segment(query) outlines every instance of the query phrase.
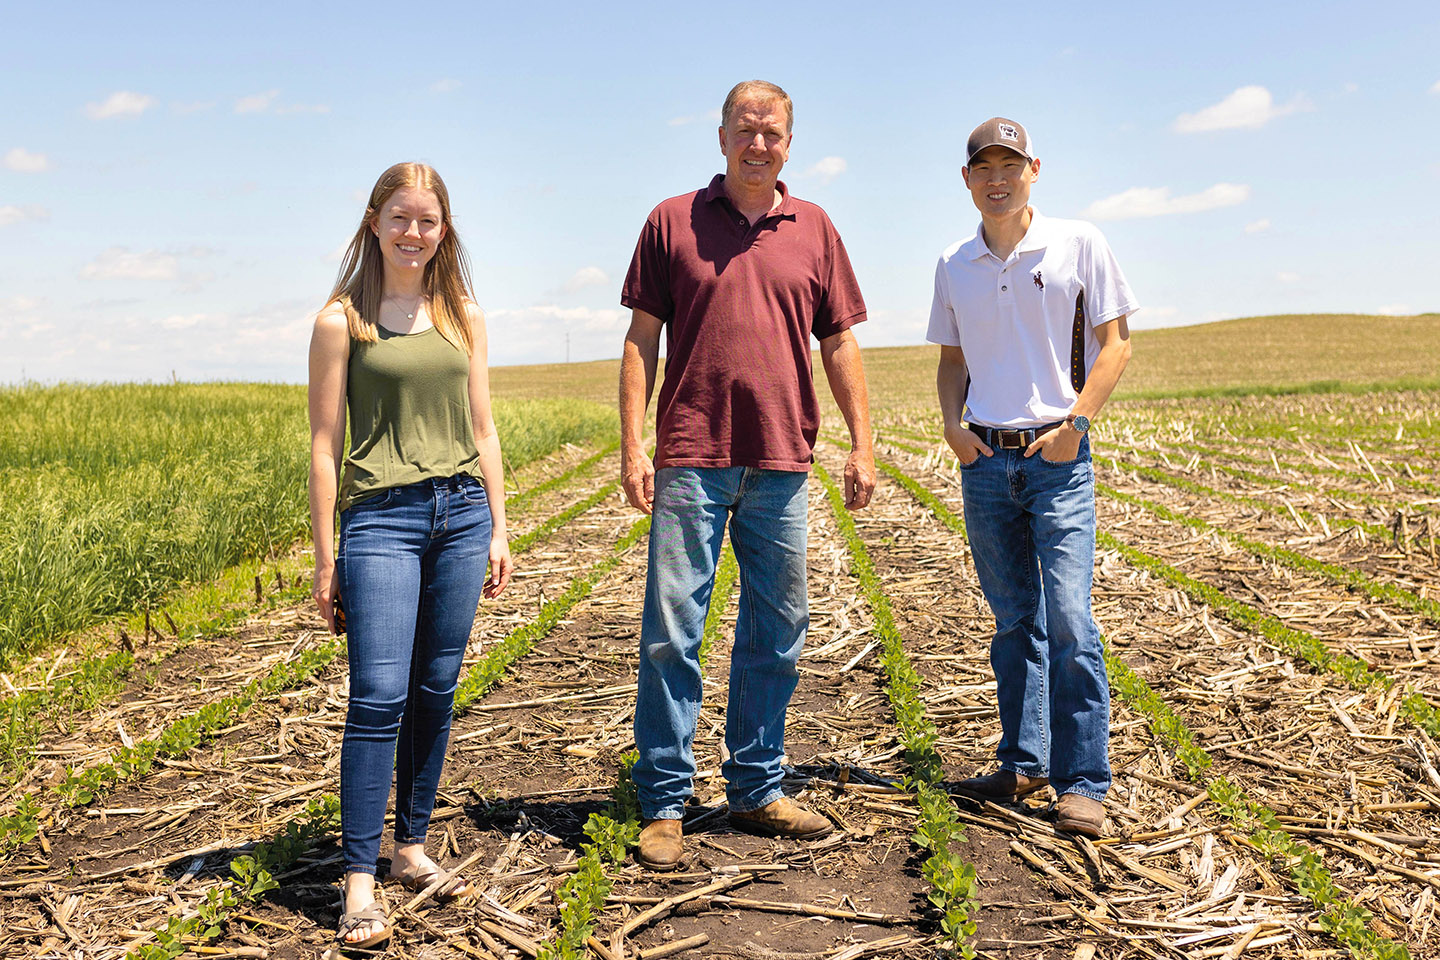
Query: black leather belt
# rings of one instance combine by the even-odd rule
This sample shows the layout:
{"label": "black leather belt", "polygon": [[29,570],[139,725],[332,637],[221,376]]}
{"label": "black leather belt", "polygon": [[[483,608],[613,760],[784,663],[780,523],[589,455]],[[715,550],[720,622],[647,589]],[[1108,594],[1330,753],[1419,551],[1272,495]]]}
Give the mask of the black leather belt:
{"label": "black leather belt", "polygon": [[969,424],[967,428],[982,439],[986,444],[994,449],[1026,449],[1040,436],[1064,423],[1063,420],[1024,429],[1010,429],[996,428],[978,424]]}

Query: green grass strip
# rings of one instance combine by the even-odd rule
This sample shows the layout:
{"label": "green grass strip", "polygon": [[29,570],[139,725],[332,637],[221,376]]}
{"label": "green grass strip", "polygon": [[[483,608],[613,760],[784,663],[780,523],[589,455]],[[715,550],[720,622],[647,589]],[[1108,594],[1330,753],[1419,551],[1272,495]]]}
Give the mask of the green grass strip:
{"label": "green grass strip", "polygon": [[485,657],[471,667],[457,687],[454,704],[455,715],[459,715],[489,691],[504,675],[513,663],[530,652],[536,642],[549,634],[577,603],[589,596],[597,582],[618,565],[624,553],[642,539],[649,531],[650,518],[646,516],[635,522],[616,544],[611,554],[596,563],[586,572],[574,578],[564,593],[544,604],[535,619],[512,631],[496,643]]}
{"label": "green grass strip", "polygon": [[[1348,948],[1354,957],[1378,960],[1410,960],[1406,946],[1378,935],[1369,928],[1371,912],[1343,897],[1316,853],[1284,832],[1274,812],[1248,798],[1240,788],[1224,777],[1206,780],[1206,772],[1213,763],[1211,756],[1195,743],[1192,732],[1155,691],[1107,646],[1105,652],[1110,688],[1146,719],[1154,735],[1172,748],[1192,781],[1202,784],[1224,814],[1261,853],[1286,865],[1295,884],[1320,913],[1320,926]],[[948,528],[959,533],[964,533],[964,522],[921,485],[889,464],[878,463]]]}
{"label": "green grass strip", "polygon": [[920,694],[923,682],[907,654],[889,602],[860,534],[844,503],[844,496],[828,472],[817,462],[814,468],[824,486],[838,527],[850,553],[852,570],[867,601],[882,648],[880,660],[887,677],[887,690],[911,774],[905,778],[904,787],[915,794],[920,813],[912,840],[929,854],[921,871],[933,887],[927,898],[941,912],[940,930],[952,948],[968,960],[976,955],[969,941],[976,931],[976,914],[979,908],[975,868],[951,847],[966,836],[953,801],[941,785],[943,778],[942,760],[936,748],[938,730],[927,715]]}
{"label": "green grass strip", "polygon": [[583,476],[588,475],[600,461],[619,449],[619,441],[614,441],[562,473],[537,484],[508,498],[506,502],[507,513],[511,510],[520,511],[527,508],[532,500]]}
{"label": "green grass strip", "polygon": [[1375,600],[1392,603],[1422,615],[1440,625],[1440,603],[1390,583],[1376,580],[1358,570],[1323,561],[1280,547],[1254,540],[1196,517],[1180,513],[1147,499],[1119,491],[1097,481],[1095,489],[1108,498],[1136,506],[1167,520],[1207,533],[1215,533],[1254,555],[1283,564],[1295,570],[1323,577],[1335,583],[1363,592]]}

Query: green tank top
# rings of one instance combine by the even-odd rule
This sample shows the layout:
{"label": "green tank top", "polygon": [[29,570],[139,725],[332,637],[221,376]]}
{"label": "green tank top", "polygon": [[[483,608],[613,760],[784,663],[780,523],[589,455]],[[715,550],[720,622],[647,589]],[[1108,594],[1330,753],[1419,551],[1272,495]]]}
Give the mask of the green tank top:
{"label": "green tank top", "polygon": [[339,503],[340,510],[394,487],[461,474],[480,476],[469,398],[469,356],[432,328],[413,334],[397,334],[378,327],[378,342],[351,340],[348,364],[347,401],[351,447],[344,464]]}

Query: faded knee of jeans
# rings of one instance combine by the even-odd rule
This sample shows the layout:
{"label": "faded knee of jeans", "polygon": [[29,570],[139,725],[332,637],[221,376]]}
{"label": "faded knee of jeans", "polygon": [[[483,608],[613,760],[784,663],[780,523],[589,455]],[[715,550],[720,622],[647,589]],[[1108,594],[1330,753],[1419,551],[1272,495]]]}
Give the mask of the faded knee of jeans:
{"label": "faded knee of jeans", "polygon": [[404,697],[391,700],[363,700],[352,697],[349,703],[346,720],[347,730],[372,736],[396,736],[403,716],[406,701]]}

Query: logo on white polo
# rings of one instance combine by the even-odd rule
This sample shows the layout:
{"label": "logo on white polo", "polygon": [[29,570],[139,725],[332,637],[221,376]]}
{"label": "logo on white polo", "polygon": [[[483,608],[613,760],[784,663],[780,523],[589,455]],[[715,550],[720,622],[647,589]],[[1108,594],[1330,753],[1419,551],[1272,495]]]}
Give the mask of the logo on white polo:
{"label": "logo on white polo", "polygon": [[1002,123],[997,125],[999,136],[1003,139],[1018,142],[1020,137],[1018,129],[1014,126],[1009,124]]}

